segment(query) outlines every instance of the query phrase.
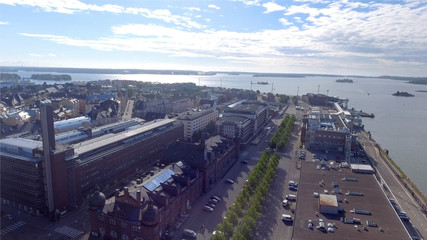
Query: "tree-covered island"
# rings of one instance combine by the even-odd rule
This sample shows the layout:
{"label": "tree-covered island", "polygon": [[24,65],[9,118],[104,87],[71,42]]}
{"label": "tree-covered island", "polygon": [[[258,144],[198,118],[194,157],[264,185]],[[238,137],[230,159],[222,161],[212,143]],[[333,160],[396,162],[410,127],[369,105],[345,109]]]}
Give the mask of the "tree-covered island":
{"label": "tree-covered island", "polygon": [[35,80],[39,80],[56,81],[71,81],[72,79],[70,75],[64,74],[57,75],[53,74],[32,74],[31,77],[31,79]]}

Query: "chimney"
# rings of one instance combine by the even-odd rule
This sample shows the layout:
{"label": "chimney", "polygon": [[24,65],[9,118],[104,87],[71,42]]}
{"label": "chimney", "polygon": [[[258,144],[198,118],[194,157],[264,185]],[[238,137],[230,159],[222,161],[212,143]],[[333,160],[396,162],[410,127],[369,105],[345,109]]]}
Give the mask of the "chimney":
{"label": "chimney", "polygon": [[120,193],[120,191],[121,190],[117,189],[115,191],[115,196],[118,197]]}
{"label": "chimney", "polygon": [[142,191],[138,190],[136,192],[136,198],[139,203],[141,200],[141,192]]}
{"label": "chimney", "polygon": [[127,197],[129,194],[129,192],[128,187],[124,187],[124,193]]}

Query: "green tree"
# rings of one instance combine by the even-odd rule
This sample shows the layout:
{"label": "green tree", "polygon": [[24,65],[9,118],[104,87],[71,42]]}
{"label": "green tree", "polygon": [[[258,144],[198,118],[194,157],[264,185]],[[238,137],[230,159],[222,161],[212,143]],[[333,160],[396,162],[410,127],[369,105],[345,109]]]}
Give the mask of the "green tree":
{"label": "green tree", "polygon": [[236,226],[238,223],[239,218],[238,218],[237,214],[233,211],[227,211],[226,216],[226,218],[234,225],[232,226]]}
{"label": "green tree", "polygon": [[232,240],[247,240],[243,234],[240,232],[238,231],[233,235]]}
{"label": "green tree", "polygon": [[233,234],[234,228],[233,224],[229,221],[227,220],[229,219],[224,219],[220,225],[219,224],[218,230],[225,234],[224,235],[228,240]]}
{"label": "green tree", "polygon": [[225,236],[221,231],[217,230],[216,230],[215,234],[212,235],[210,239],[211,240],[226,240],[227,238]]}

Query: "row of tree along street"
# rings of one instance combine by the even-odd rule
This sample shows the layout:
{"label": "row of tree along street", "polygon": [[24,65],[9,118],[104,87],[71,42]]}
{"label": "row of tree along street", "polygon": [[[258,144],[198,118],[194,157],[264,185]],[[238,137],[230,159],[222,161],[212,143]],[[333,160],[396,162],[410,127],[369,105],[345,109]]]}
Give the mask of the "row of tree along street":
{"label": "row of tree along street", "polygon": [[[230,239],[235,240],[250,240],[252,238],[257,226],[256,221],[262,211],[264,201],[268,193],[272,182],[276,173],[276,169],[279,163],[280,156],[276,151],[272,156],[269,151],[264,151],[254,168],[248,176],[248,179],[243,188],[239,193],[232,207],[227,211],[226,216],[221,223],[217,225],[215,233],[211,236],[210,240],[226,240]],[[281,129],[280,140],[285,145],[291,132],[286,129],[292,129],[296,117],[293,115],[284,118],[279,129]]]}

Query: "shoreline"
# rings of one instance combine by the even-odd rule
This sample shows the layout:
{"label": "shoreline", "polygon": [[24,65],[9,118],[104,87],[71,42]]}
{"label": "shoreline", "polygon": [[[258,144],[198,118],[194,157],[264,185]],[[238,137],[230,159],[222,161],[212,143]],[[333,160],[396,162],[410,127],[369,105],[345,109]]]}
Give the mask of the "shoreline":
{"label": "shoreline", "polygon": [[[402,170],[391,158],[386,152],[370,135],[371,134],[364,130],[362,131],[369,136],[369,141],[371,141],[374,146],[378,151],[380,156],[392,171],[399,181],[403,186],[410,194],[414,200],[419,205],[420,209],[423,214],[427,215],[427,200],[423,193],[418,189],[416,185],[412,182]],[[376,163],[375,166],[376,169]]]}

